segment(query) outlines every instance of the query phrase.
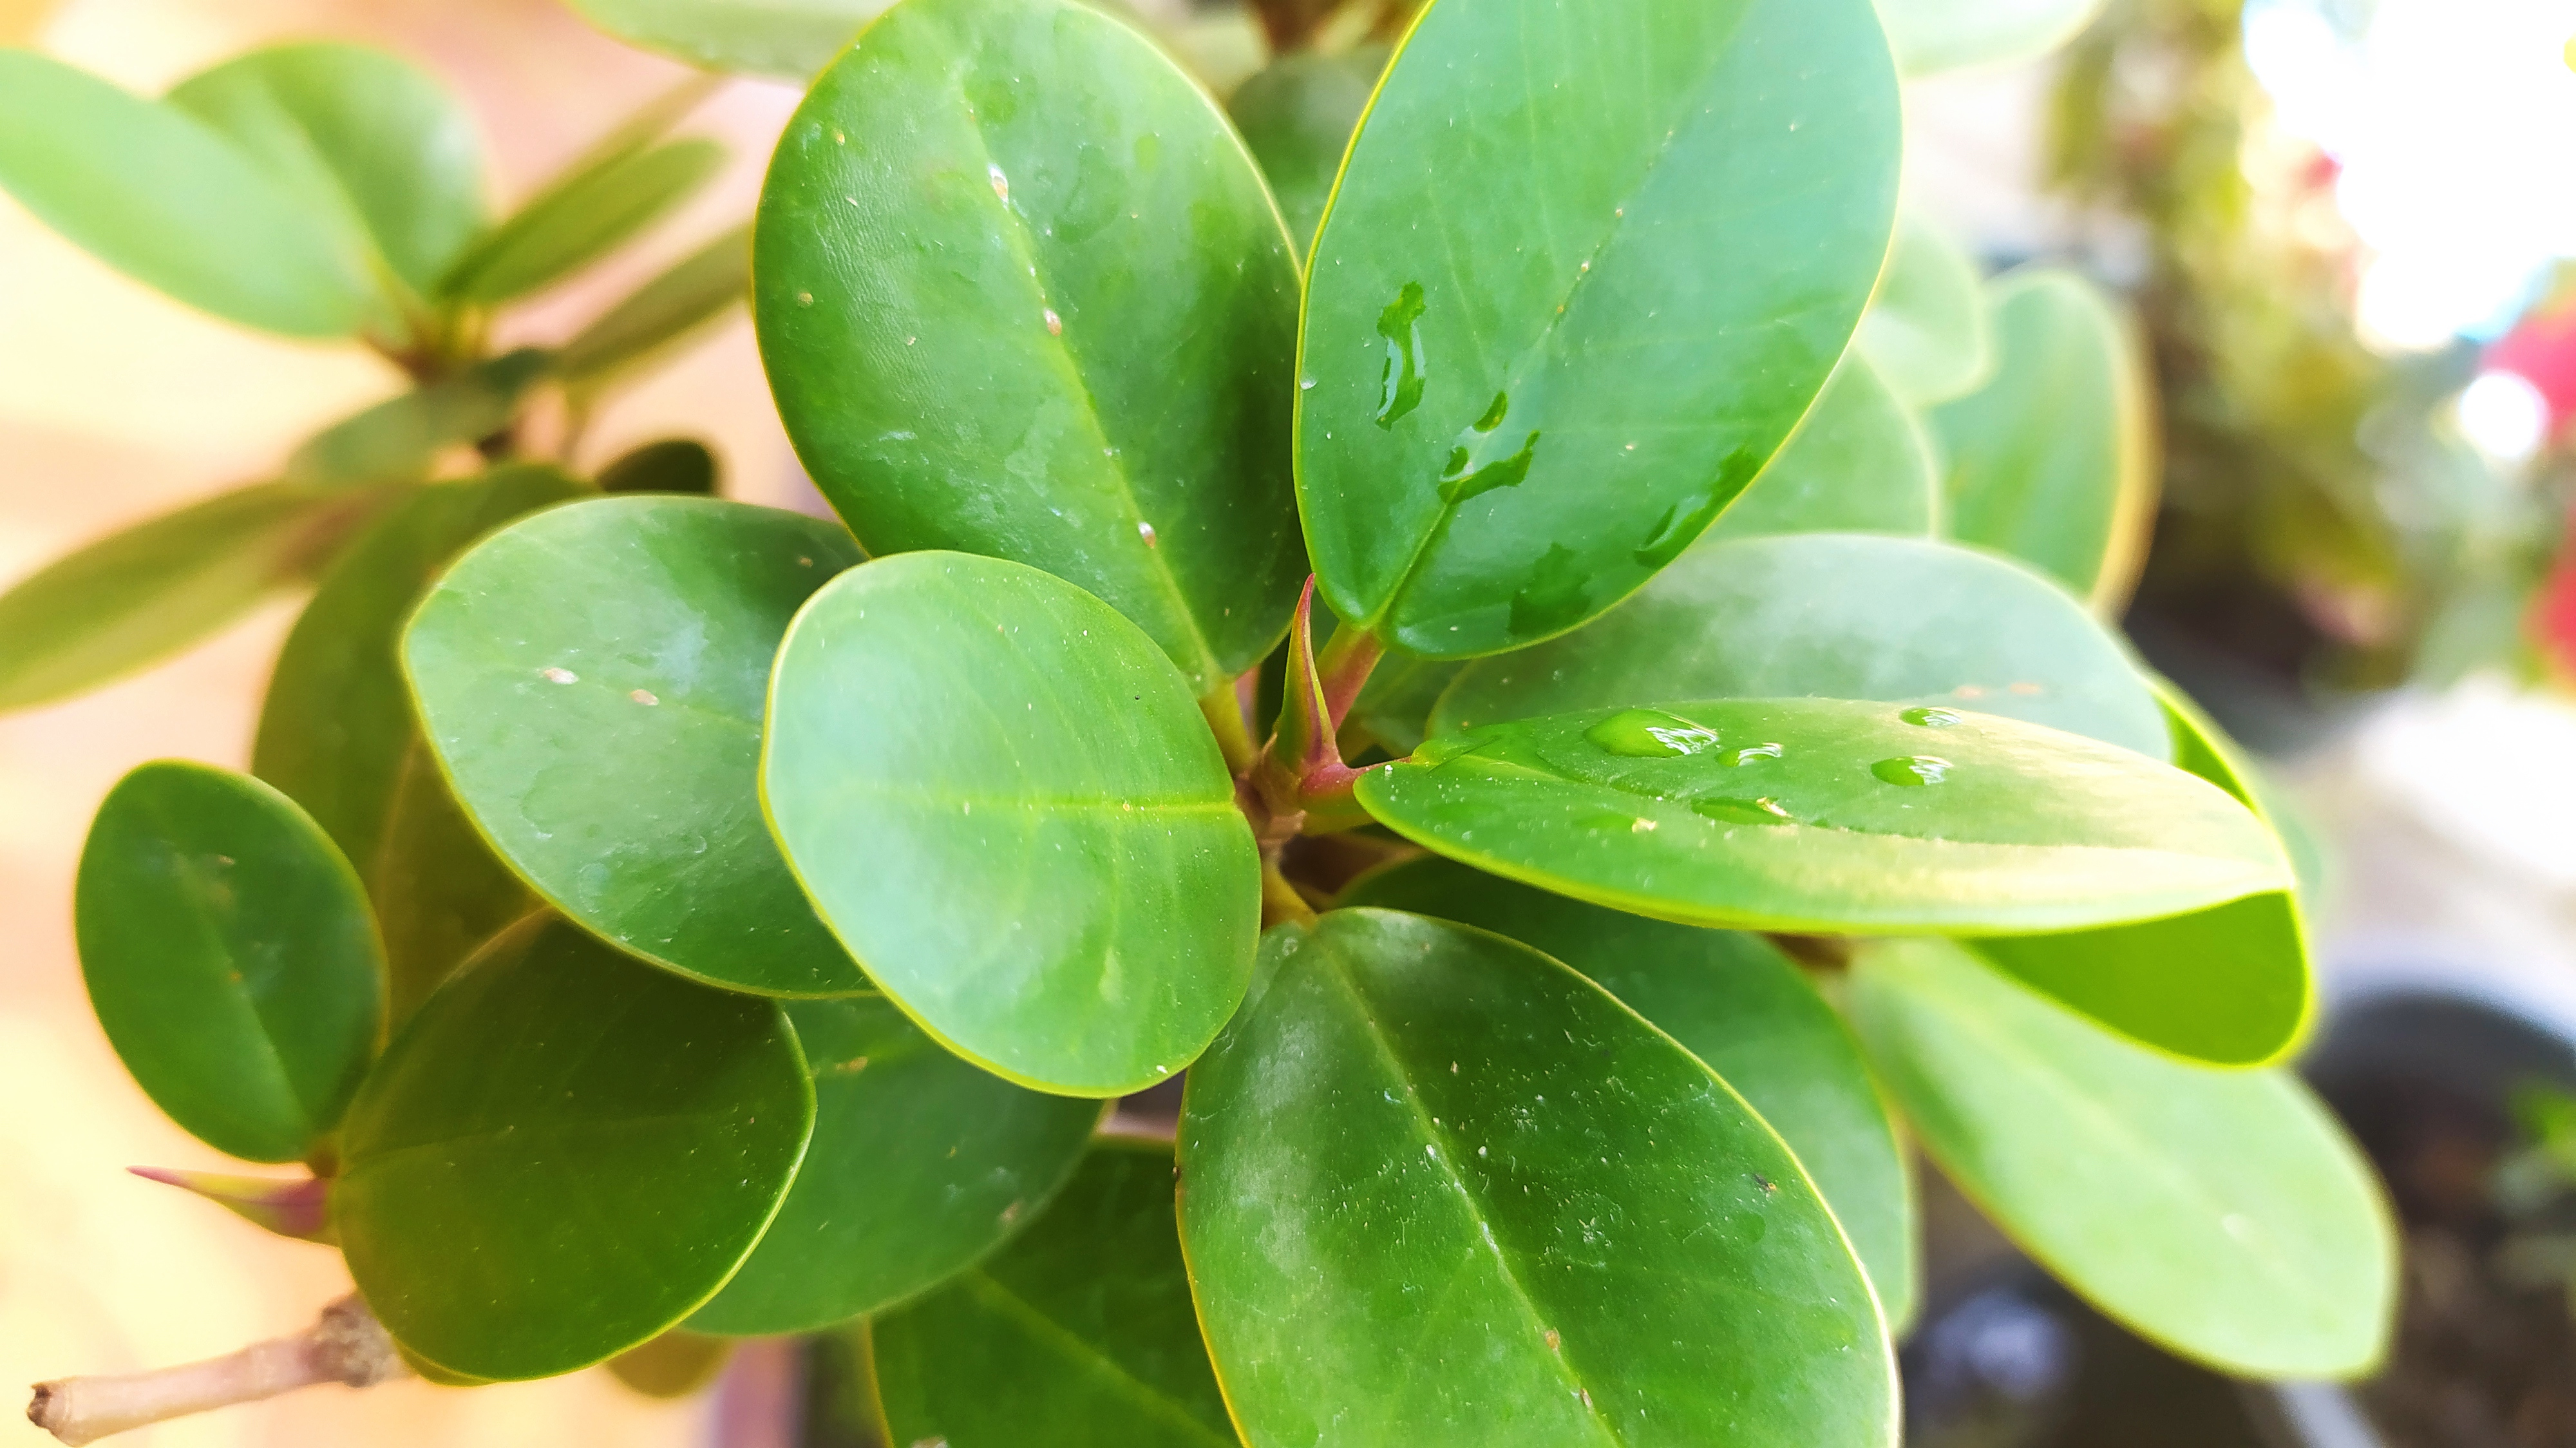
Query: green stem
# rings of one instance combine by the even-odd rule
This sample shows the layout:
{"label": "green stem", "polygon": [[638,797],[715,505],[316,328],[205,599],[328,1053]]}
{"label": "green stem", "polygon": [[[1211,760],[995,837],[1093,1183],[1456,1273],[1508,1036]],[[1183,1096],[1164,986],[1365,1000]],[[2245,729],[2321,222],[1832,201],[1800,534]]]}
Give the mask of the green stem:
{"label": "green stem", "polygon": [[1258,764],[1259,750],[1252,738],[1236,686],[1229,681],[1197,701],[1218,743],[1230,773],[1240,779]]}
{"label": "green stem", "polygon": [[1273,860],[1264,864],[1262,880],[1263,929],[1288,920],[1309,927],[1318,920],[1315,910],[1285,877]]}

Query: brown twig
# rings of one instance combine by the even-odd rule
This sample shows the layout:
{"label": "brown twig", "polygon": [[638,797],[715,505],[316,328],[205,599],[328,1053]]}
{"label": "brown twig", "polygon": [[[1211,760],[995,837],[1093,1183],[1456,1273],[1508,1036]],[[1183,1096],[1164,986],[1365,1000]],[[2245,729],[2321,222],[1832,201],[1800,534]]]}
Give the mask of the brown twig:
{"label": "brown twig", "polygon": [[27,1417],[65,1444],[78,1445],[167,1420],[272,1397],[323,1382],[365,1387],[411,1375],[388,1333],[355,1294],[326,1306],[313,1327],[296,1336],[259,1343],[223,1357],[144,1373],[67,1378],[36,1385]]}

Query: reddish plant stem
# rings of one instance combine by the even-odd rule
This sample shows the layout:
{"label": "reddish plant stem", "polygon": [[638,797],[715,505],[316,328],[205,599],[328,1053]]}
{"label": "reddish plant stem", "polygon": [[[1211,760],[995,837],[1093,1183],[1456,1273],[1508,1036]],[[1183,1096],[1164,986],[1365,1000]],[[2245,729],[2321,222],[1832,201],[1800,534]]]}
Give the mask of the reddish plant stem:
{"label": "reddish plant stem", "polygon": [[167,1420],[268,1398],[323,1382],[363,1387],[411,1375],[388,1333],[354,1294],[329,1304],[313,1327],[296,1336],[259,1343],[223,1357],[144,1373],[70,1378],[37,1384],[28,1412],[29,1419],[65,1444],[77,1445]]}

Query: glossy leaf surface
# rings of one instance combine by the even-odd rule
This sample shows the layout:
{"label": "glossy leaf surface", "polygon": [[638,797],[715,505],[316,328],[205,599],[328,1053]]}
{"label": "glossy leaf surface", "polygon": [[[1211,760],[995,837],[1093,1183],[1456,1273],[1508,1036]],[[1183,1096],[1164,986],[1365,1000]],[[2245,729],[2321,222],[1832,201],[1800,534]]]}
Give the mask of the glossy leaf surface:
{"label": "glossy leaf surface", "polygon": [[2073,274],[2041,269],[2015,273],[1991,285],[1997,356],[1995,372],[1982,388],[1932,411],[1930,421],[1947,458],[1948,530],[1953,537],[2023,558],[2102,608],[2126,599],[2143,556],[2155,485],[2149,465],[2148,400],[2124,321],[2093,286]]}
{"label": "glossy leaf surface", "polygon": [[602,491],[609,493],[666,493],[711,496],[718,492],[720,480],[718,461],[707,446],[691,439],[668,439],[645,444],[619,457],[601,470],[598,481]]}
{"label": "glossy leaf surface", "polygon": [[279,590],[301,580],[332,556],[347,537],[393,499],[390,494],[277,483],[236,490],[125,529],[55,561],[0,595],[0,710],[19,709],[61,699],[124,675],[217,633]]}
{"label": "glossy leaf surface", "polygon": [[1112,1140],[1095,1147],[1045,1214],[1010,1247],[936,1292],[875,1321],[870,1332],[878,1393],[894,1443],[942,1442],[950,1448],[1012,1448],[1041,1442],[1056,1448],[1234,1448],[1237,1440],[1202,1343],[1177,1236],[1172,1155],[1162,1145]]}
{"label": "glossy leaf surface", "polygon": [[1107,1096],[1143,1089],[1189,1063],[1233,1012],[1249,978],[1258,919],[1258,856],[1223,760],[1185,681],[1150,639],[1101,601],[1033,567],[957,554],[922,553],[875,561],[834,580],[798,615],[778,653],[762,767],[762,793],[774,832],[820,913],[884,992],[949,1048],[1022,1083],[1069,1094]]}
{"label": "glossy leaf surface", "polygon": [[457,802],[426,743],[414,735],[403,756],[387,808],[382,842],[365,875],[386,945],[389,974],[389,1017],[397,1026],[482,945],[537,906],[538,898],[493,852]]}
{"label": "glossy leaf surface", "polygon": [[498,938],[414,1016],[368,1079],[348,1115],[333,1214],[352,1273],[369,1306],[407,1349],[452,1373],[500,1381],[555,1375],[608,1358],[660,1335],[712,1295],[751,1250],[789,1187],[814,1119],[814,1096],[792,1032],[775,1003],[710,989],[634,962],[565,923],[535,916]]}
{"label": "glossy leaf surface", "polygon": [[252,1161],[288,1161],[304,1157],[336,1123],[372,1056],[382,1022],[383,957],[358,879],[320,830],[288,799],[247,776],[182,761],[159,761],[130,771],[103,801],[82,853],[74,898],[82,973],[98,1020],[130,1072],[165,1114],[212,1147]]}
{"label": "glossy leaf surface", "polygon": [[559,353],[556,364],[569,385],[577,390],[594,389],[619,374],[646,361],[741,301],[749,288],[750,242],[748,226],[726,232],[672,266],[578,333]]}
{"label": "glossy leaf surface", "polygon": [[1307,51],[1281,55],[1235,90],[1226,107],[1268,182],[1300,256],[1307,254],[1356,125],[1391,54],[1387,46],[1373,44],[1336,54]]}
{"label": "glossy leaf surface", "polygon": [[306,440],[288,459],[285,469],[288,480],[324,484],[410,481],[427,478],[442,451],[482,440],[508,427],[524,394],[549,371],[550,358],[536,349],[521,349],[477,364],[450,377],[362,410]]}
{"label": "glossy leaf surface", "polygon": [[1878,0],[1878,7],[1900,66],[1909,77],[1968,67],[2001,66],[2037,59],[2070,39],[2102,9],[2103,0]]}
{"label": "glossy leaf surface", "polygon": [[1189,1078],[1180,1135],[1183,1237],[1206,1340],[1249,1444],[1561,1445],[1566,1443],[1880,1445],[1895,1442],[1895,1378],[1878,1309],[1839,1229],[1782,1141],[1701,1062],[1565,966],[1502,938],[1395,911],[1341,910],[1269,933],[1255,996]]}
{"label": "glossy leaf surface", "polygon": [[1697,547],[1617,611],[1561,640],[1473,665],[1440,701],[1432,732],[1602,706],[1645,704],[1669,698],[1823,696],[1972,710],[2044,724],[2165,759],[2170,743],[2161,710],[2119,641],[2048,581],[2009,561],[1933,541],[1840,535],[1730,541]]}
{"label": "glossy leaf surface", "polygon": [[709,499],[633,496],[601,499],[528,518],[478,545],[445,573],[411,618],[402,656],[427,737],[463,805],[502,856],[559,911],[631,953],[707,983],[772,995],[833,995],[864,989],[868,981],[815,916],[769,835],[760,810],[758,765],[771,662],[797,608],[861,556],[837,524],[775,509]]}
{"label": "glossy leaf surface", "polygon": [[1064,0],[912,0],[887,14],[820,80],[788,126],[764,188],[755,241],[755,320],[779,411],[809,473],[873,554],[952,548],[1040,566],[1110,602],[1160,644],[1203,696],[1258,661],[1279,639],[1303,578],[1287,443],[1298,279],[1285,234],[1248,155],[1200,90],[1152,43],[1109,16]]}
{"label": "glossy leaf surface", "polygon": [[811,1330],[882,1310],[951,1277],[1035,1219],[1075,1167],[1101,1114],[1097,1102],[1028,1092],[947,1053],[879,995],[791,1003],[786,1006],[814,1082],[818,1109],[813,1137],[793,1189],[758,1248],[721,1294],[689,1320],[701,1332],[758,1335]]}
{"label": "glossy leaf surface", "polygon": [[1564,7],[1547,0],[1432,6],[1400,49],[1362,126],[1316,243],[1299,362],[1298,487],[1320,592],[1337,615],[1424,657],[1463,657],[1502,651],[1560,633],[1617,602],[1680,552],[1754,478],[1805,412],[1843,352],[1882,266],[1892,221],[1899,144],[1897,92],[1881,34],[1865,0],[1651,0],[1618,7]]}
{"label": "glossy leaf surface", "polygon": [[363,876],[372,873],[385,846],[389,814],[417,728],[397,655],[402,627],[434,578],[467,545],[525,512],[581,495],[581,486],[549,466],[502,467],[476,479],[417,490],[355,542],[326,575],[287,639],[269,683],[252,751],[252,772],[292,798],[319,823]]}
{"label": "glossy leaf surface", "polygon": [[2287,1071],[2215,1071],[2186,1065],[2110,1036],[1940,942],[1905,942],[1866,952],[1851,979],[1853,1017],[1880,1075],[1941,1167],[2032,1255],[2104,1311],[2155,1342],[2228,1370],[2263,1377],[2339,1377],[2367,1369],[2381,1354],[2394,1301],[2394,1229],[2367,1165],[2314,1097]]}
{"label": "glossy leaf surface", "polygon": [[1797,431],[1742,494],[1703,534],[1698,547],[1733,538],[1812,532],[1869,532],[1923,537],[1934,532],[1940,509],[1940,475],[1921,424],[1887,387],[1869,360],[1856,353],[1847,353]]}
{"label": "glossy leaf surface", "polygon": [[2269,830],[2226,794],[2163,763],[2091,739],[1991,716],[1841,699],[1717,700],[1564,714],[1434,737],[1413,758],[1364,774],[1357,795],[1372,815],[1421,845],[1491,872],[1602,904],[1692,924],[1786,931],[2032,933],[2167,916],[2286,886],[2287,870]]}
{"label": "glossy leaf surface", "polygon": [[383,315],[358,237],[329,213],[318,210],[215,128],[179,107],[137,97],[97,77],[32,51],[0,48],[0,187],[76,245],[120,272],[189,305],[247,327],[302,337],[349,336]]}
{"label": "glossy leaf surface", "polygon": [[871,18],[885,8],[886,0],[574,0],[575,8],[596,25],[626,41],[715,70],[747,72],[804,81],[823,68]]}
{"label": "glossy leaf surface", "polygon": [[1988,379],[1994,365],[1994,340],[1982,283],[1975,261],[1945,232],[1918,213],[1900,213],[1889,261],[1877,294],[1856,335],[1855,344],[1899,398],[1915,408],[1937,404],[1976,390]]}
{"label": "glossy leaf surface", "polygon": [[707,138],[687,138],[616,154],[596,166],[577,170],[538,194],[459,257],[440,283],[443,295],[465,302],[492,305],[536,292],[589,265],[669,213],[710,179],[725,159],[721,145]]}
{"label": "glossy leaf surface", "polygon": [[215,127],[315,216],[348,226],[364,238],[367,252],[410,289],[424,293],[484,224],[482,144],[472,116],[436,78],[400,56],[361,45],[303,42],[255,50],[185,80],[171,90],[166,101]]}
{"label": "glossy leaf surface", "polygon": [[1337,901],[1337,906],[1397,909],[1484,928],[1539,949],[1580,972],[1678,1041],[1744,1097],[1796,1154],[1848,1235],[1891,1324],[1901,1328],[1913,1315],[1918,1279],[1914,1194],[1905,1159],[1849,1031],[1797,966],[1759,936],[1681,926],[1593,906],[1479,873],[1452,861],[1424,857],[1364,876]]}

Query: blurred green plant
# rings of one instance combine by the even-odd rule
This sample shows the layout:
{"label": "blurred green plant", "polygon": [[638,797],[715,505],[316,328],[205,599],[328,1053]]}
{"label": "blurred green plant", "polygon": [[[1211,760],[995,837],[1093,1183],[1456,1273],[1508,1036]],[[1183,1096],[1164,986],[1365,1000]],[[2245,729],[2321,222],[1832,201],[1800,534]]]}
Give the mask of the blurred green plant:
{"label": "blurred green plant", "polygon": [[[1896,1335],[1919,1298],[1911,1138],[2077,1292],[2174,1350],[2245,1373],[2349,1375],[2376,1359],[2389,1315],[2391,1228],[2359,1159],[2281,1061],[2313,1008],[2295,878],[2229,744],[2112,636],[2149,515],[2152,401],[2118,303],[2063,270],[1987,278],[1928,221],[1898,218],[1899,68],[1866,0],[1473,0],[1260,11],[1275,56],[1223,112],[1151,37],[1070,0],[902,0],[844,46],[849,11],[596,3],[602,21],[710,64],[820,70],[774,154],[751,239],[754,318],[779,415],[839,522],[693,496],[614,496],[526,456],[528,398],[551,386],[577,412],[608,376],[738,290],[741,251],[719,242],[557,350],[489,355],[487,317],[637,228],[707,166],[658,106],[502,224],[453,224],[407,273],[355,217],[427,205],[366,162],[248,195],[238,215],[344,268],[265,273],[268,243],[174,258],[126,230],[159,195],[87,212],[63,177],[128,145],[268,175],[219,135],[28,55],[0,62],[120,121],[111,143],[48,109],[0,127],[0,177],[106,255],[233,316],[368,339],[422,385],[300,448],[277,487],[385,489],[289,639],[249,775],[165,761],[135,770],[102,808],[79,877],[81,959],[104,1027],[154,1101],[216,1148],[309,1169],[271,1182],[161,1172],[268,1228],[336,1245],[359,1287],[276,1375],[253,1353],[165,1376],[44,1384],[35,1417],[68,1439],[323,1379],[526,1380],[605,1361],[654,1392],[703,1381],[721,1339],[821,1332],[819,1446],[871,1416],[909,1443],[1893,1443]],[[51,698],[145,657],[79,605],[28,612]],[[302,552],[245,523],[248,538],[91,585],[129,611],[185,559],[244,596]],[[670,443],[613,464],[602,486],[707,492],[708,456]],[[2081,5],[1932,54],[1985,61],[2045,48]],[[1146,1103],[1104,1108],[1187,1076],[1168,1139],[1132,1140]],[[425,481],[450,442],[492,463],[463,481]]]}

